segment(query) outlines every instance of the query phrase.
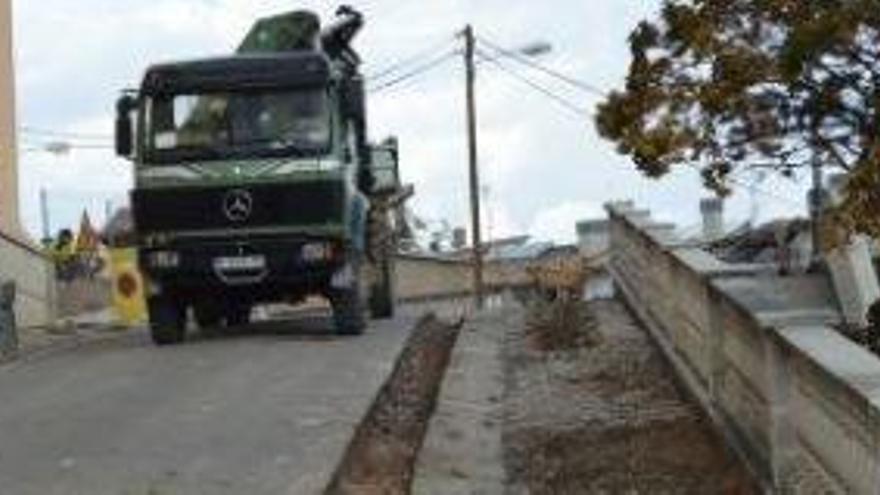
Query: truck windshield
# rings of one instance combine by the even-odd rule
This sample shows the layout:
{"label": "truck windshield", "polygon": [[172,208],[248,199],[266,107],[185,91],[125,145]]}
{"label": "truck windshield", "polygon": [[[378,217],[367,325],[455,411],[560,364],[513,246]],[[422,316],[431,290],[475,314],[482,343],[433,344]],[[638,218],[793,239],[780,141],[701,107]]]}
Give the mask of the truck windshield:
{"label": "truck windshield", "polygon": [[324,152],[330,147],[331,131],[328,99],[324,88],[254,93],[218,93],[191,95],[156,96],[149,99],[147,106],[147,146],[151,155],[161,161],[183,159],[217,159],[259,156],[312,155]]}

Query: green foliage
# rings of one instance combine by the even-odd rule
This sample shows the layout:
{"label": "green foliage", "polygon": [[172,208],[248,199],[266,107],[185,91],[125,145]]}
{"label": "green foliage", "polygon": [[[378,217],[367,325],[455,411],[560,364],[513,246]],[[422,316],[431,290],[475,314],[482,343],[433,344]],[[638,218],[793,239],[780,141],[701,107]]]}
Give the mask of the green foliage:
{"label": "green foliage", "polygon": [[600,105],[596,123],[602,136],[615,142],[620,152],[631,156],[638,169],[652,177],[660,177],[674,166],[685,164],[701,168],[706,186],[725,195],[732,173],[752,167],[768,168],[787,175],[817,159],[830,167],[851,172],[847,200],[836,213],[847,231],[880,235],[880,117],[877,112],[880,86],[880,0],[666,0],[658,19],[640,23],[629,38],[632,60],[625,88],[611,93]]}

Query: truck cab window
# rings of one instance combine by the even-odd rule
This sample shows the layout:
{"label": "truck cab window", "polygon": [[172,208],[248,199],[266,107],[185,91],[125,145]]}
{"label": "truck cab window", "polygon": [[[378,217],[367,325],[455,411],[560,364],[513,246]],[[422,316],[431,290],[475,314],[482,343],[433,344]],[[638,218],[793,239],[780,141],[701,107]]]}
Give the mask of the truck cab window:
{"label": "truck cab window", "polygon": [[331,137],[331,124],[328,98],[323,88],[254,93],[217,93],[198,95],[178,95],[171,97],[154,98],[151,103],[150,133],[152,150],[159,152],[172,152],[180,150],[198,154],[200,150],[210,151],[210,156],[219,158],[258,151],[278,152],[315,153],[328,149]]}

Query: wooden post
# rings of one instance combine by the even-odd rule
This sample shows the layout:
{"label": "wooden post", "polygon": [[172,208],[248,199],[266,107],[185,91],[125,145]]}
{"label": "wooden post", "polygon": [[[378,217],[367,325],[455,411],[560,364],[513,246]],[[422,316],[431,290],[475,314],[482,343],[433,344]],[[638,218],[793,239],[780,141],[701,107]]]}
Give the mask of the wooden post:
{"label": "wooden post", "polygon": [[475,69],[474,56],[475,42],[472,26],[468,25],[464,30],[465,46],[464,52],[466,72],[467,117],[469,158],[469,179],[472,222],[473,268],[473,277],[475,302],[477,309],[482,309],[484,305],[483,256],[483,249],[481,235],[480,200],[480,186],[478,166],[477,125],[475,93]]}

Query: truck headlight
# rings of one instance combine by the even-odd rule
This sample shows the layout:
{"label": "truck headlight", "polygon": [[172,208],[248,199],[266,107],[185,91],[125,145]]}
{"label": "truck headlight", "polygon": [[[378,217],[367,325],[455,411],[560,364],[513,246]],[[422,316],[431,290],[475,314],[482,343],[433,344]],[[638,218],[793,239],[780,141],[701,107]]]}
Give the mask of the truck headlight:
{"label": "truck headlight", "polygon": [[309,263],[328,261],[333,258],[333,244],[317,242],[319,243],[312,243],[304,244],[301,249],[301,258],[304,262]]}
{"label": "truck headlight", "polygon": [[156,251],[149,254],[148,259],[148,263],[152,268],[161,269],[174,269],[178,267],[180,263],[180,257],[179,253],[172,251]]}

